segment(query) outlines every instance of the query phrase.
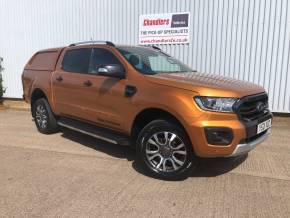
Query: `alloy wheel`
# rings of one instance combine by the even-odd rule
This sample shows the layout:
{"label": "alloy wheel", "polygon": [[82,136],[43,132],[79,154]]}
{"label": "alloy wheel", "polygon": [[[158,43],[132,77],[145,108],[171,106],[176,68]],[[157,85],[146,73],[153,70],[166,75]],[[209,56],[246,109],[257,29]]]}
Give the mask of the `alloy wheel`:
{"label": "alloy wheel", "polygon": [[187,156],[187,152],[186,147],[184,143],[179,136],[174,133],[166,131],[162,131],[152,135],[147,142],[146,147],[146,156],[147,160],[152,167],[156,170],[163,172],[174,172],[179,170],[185,164]]}
{"label": "alloy wheel", "polygon": [[36,108],[35,114],[35,118],[39,127],[43,129],[45,129],[47,127],[48,123],[48,119],[47,112],[44,106],[42,105],[38,105]]}

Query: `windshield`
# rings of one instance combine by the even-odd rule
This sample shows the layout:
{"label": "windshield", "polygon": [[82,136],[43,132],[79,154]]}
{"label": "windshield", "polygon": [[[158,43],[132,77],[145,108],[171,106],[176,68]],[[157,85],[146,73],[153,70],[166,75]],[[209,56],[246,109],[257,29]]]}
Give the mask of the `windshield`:
{"label": "windshield", "polygon": [[166,54],[159,50],[151,48],[137,47],[119,47],[118,50],[134,68],[143,74],[151,75],[159,73],[170,73],[189,72],[194,71],[188,67],[184,64],[172,57]]}

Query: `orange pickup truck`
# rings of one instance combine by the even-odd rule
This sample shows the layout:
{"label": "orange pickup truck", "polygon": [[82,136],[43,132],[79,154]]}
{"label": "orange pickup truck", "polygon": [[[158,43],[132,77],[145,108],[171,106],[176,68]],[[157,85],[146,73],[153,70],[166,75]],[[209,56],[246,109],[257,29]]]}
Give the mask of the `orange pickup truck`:
{"label": "orange pickup truck", "polygon": [[43,50],[34,54],[25,67],[22,77],[24,90],[24,99],[31,104],[33,118],[38,129],[42,133],[47,134],[56,132],[61,127],[68,128],[111,143],[129,146],[136,148],[137,160],[141,162],[145,169],[159,177],[169,179],[187,175],[196,166],[198,157],[231,157],[246,154],[267,138],[271,127],[272,115],[268,108],[268,95],[262,87],[251,83],[214,75],[198,73],[174,58],[165,53],[157,47],[131,46],[114,45],[111,41],[90,41],[72,44],[66,47]]}

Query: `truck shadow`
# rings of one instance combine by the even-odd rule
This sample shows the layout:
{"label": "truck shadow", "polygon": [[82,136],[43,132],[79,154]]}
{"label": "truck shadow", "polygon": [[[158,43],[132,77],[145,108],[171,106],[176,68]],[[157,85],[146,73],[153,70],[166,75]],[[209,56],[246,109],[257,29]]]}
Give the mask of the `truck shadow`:
{"label": "truck shadow", "polygon": [[[197,162],[198,162],[197,167],[187,176],[178,178],[171,181],[181,181],[186,179],[189,177],[216,177],[227,173],[231,171],[237,167],[241,164],[247,159],[248,155],[248,154],[237,157],[229,158],[199,158]],[[138,162],[134,161],[132,164],[133,168],[138,172],[146,176],[151,177],[156,179],[160,179],[157,177],[153,176],[145,170],[144,169]]]}
{"label": "truck shadow", "polygon": [[[157,179],[160,179],[154,176],[153,176],[144,169],[135,158],[135,151],[130,147],[112,144],[98,140],[92,137],[66,129],[62,129],[62,137],[80,144],[95,150],[101,152],[108,154],[108,155],[116,158],[125,159],[132,163],[132,166],[134,170],[143,175]],[[180,178],[176,180],[184,180],[190,177],[214,177],[222,175],[231,171],[237,167],[241,164],[247,159],[248,155],[247,154],[241,156],[229,158],[203,158],[198,160],[198,164],[195,170],[191,173],[185,178]]]}
{"label": "truck shadow", "polygon": [[61,131],[61,136],[67,139],[72,141],[90,148],[103,153],[108,154],[108,155],[113,157],[122,159],[126,159],[129,161],[133,161],[135,158],[135,151],[129,147],[128,146],[124,146],[113,144],[99,140],[90,136],[79,133],[68,129],[62,128]]}
{"label": "truck shadow", "polygon": [[221,175],[229,172],[236,168],[246,160],[248,156],[248,154],[247,154],[236,157],[226,158],[208,158],[200,159],[199,164],[196,170],[191,176],[196,177],[213,177]]}

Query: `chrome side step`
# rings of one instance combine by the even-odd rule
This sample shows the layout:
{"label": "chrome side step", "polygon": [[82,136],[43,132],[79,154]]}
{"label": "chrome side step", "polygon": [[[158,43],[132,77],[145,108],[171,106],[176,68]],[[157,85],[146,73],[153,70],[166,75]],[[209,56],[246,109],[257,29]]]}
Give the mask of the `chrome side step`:
{"label": "chrome side step", "polygon": [[130,138],[127,136],[115,131],[98,127],[91,124],[86,123],[68,118],[59,118],[61,119],[57,122],[59,126],[63,127],[79,132],[83,134],[88,135],[101,140],[114,144],[118,144],[128,146],[130,145]]}

